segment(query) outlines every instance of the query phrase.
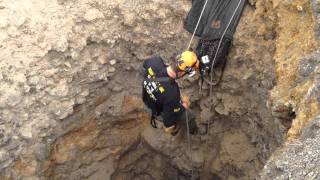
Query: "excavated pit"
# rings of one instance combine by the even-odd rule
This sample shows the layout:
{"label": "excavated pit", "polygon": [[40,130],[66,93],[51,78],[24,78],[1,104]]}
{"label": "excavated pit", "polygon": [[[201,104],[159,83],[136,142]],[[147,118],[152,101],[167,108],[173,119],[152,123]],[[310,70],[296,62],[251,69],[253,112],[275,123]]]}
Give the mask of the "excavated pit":
{"label": "excavated pit", "polygon": [[[161,55],[167,62],[171,62],[175,54],[185,48],[191,35],[182,29],[183,19],[190,8],[190,1],[126,0],[109,1],[99,0],[36,1],[32,0],[18,1],[2,0],[0,4],[0,22],[0,39],[6,46],[0,45],[0,75],[0,179],[10,180],[31,179],[75,180],[84,179],[94,180],[153,179],[159,180],[176,179],[244,180],[255,179],[276,149],[285,143],[287,131],[290,138],[294,138],[313,116],[318,113],[319,105],[316,100],[317,86],[313,85],[312,73],[299,75],[300,59],[318,47],[314,35],[314,23],[309,0],[279,1],[249,0],[235,34],[229,54],[225,72],[220,85],[213,88],[212,97],[206,84],[200,90],[199,76],[178,80],[182,93],[189,95],[191,100],[191,107],[197,118],[198,125],[204,130],[210,121],[209,135],[191,135],[191,153],[190,153],[185,129],[175,138],[164,133],[161,128],[155,129],[151,128],[141,100],[141,66],[144,59],[153,55]],[[306,67],[316,62],[316,54],[305,59]],[[311,96],[304,96],[309,91]],[[198,43],[196,39],[193,48]]]}
{"label": "excavated pit", "polygon": [[[199,76],[192,79],[186,78],[179,81],[182,91],[190,96],[192,103],[191,108],[197,116],[197,123],[204,129],[208,120],[210,121],[209,138],[205,134],[201,135],[191,136],[192,156],[188,150],[187,137],[184,128],[178,137],[172,137],[166,134],[160,129],[150,128],[148,115],[144,111],[141,99],[141,89],[139,85],[142,79],[139,69],[143,60],[136,57],[134,48],[140,47],[121,40],[112,48],[121,52],[122,57],[130,60],[130,66],[114,53],[113,57],[116,61],[113,67],[118,70],[110,72],[110,68],[101,70],[108,80],[97,80],[84,72],[74,77],[77,83],[82,79],[82,85],[90,88],[90,94],[83,105],[75,106],[74,111],[71,116],[63,120],[57,130],[61,132],[61,136],[51,145],[53,148],[45,163],[46,167],[42,173],[48,179],[172,179],[192,179],[191,170],[195,179],[254,179],[272,153],[282,142],[287,129],[276,119],[272,116],[272,112],[266,107],[267,101],[267,89],[252,75],[244,81],[239,81],[230,75],[229,68],[234,63],[238,66],[249,66],[253,64],[239,61],[233,63],[228,62],[225,75],[220,86],[213,88],[214,96],[210,98],[207,84],[199,91]],[[79,58],[95,60],[97,52],[104,52],[111,48],[109,44],[102,42],[98,43],[90,40],[87,45],[80,53]],[[72,63],[71,59],[68,55],[53,51],[48,54],[49,61],[54,63],[56,59],[63,59],[67,62]],[[273,68],[266,69],[269,74],[262,81],[272,84],[274,80]],[[264,62],[264,67],[273,67],[271,60],[270,64]],[[231,48],[230,56],[234,55],[236,47]],[[171,56],[169,53],[163,56]],[[89,69],[93,66],[85,66]],[[67,76],[65,73],[60,76]]]}

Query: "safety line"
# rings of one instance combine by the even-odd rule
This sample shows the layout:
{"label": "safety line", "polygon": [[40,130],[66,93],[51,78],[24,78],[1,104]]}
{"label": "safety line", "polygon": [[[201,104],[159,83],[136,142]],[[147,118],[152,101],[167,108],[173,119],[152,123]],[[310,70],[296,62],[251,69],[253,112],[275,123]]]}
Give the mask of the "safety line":
{"label": "safety line", "polygon": [[[226,28],[223,33],[218,45],[218,47],[211,65],[211,70],[210,83],[208,83],[210,86],[210,98],[212,98],[212,94],[213,82],[212,84],[213,77],[213,73],[212,68],[213,70],[213,65],[216,59],[223,39],[234,17],[242,1],[243,0],[239,0],[239,2],[228,24]],[[191,165],[191,175],[192,173],[191,179],[193,180],[194,178],[193,162],[190,136],[189,131],[190,133],[189,126],[189,122],[188,113],[186,109],[186,118],[187,130],[188,146],[190,155]],[[190,48],[196,32],[198,28],[200,22],[207,5],[208,0],[206,0],[206,1],[200,15],[194,31],[188,45],[186,50],[189,50]],[[206,145],[208,148],[208,142],[210,127],[210,121],[208,118],[207,125],[207,132]],[[204,160],[204,164],[205,166],[205,162]]]}
{"label": "safety line", "polygon": [[[219,51],[222,41],[231,23],[240,5],[242,1],[243,0],[239,0],[239,2],[227,26],[223,33],[218,45],[218,47],[213,60],[211,66],[210,83],[212,83],[213,77],[213,67],[215,60],[216,62],[217,55]],[[214,85],[210,84],[210,98],[212,98],[212,90],[213,86]],[[208,119],[208,127],[207,136],[209,136],[210,121]]]}
{"label": "safety line", "polygon": [[191,180],[195,179],[194,178],[193,162],[192,152],[191,145],[190,133],[189,124],[189,119],[187,109],[185,111],[186,117],[187,133],[188,145],[190,157],[191,167]]}
{"label": "safety line", "polygon": [[[212,80],[213,82],[213,67],[215,60],[216,62],[217,55],[219,51],[222,41],[231,23],[240,5],[242,1],[243,0],[239,0],[239,2],[232,16],[231,17],[229,22],[223,33],[219,42],[218,47],[213,60],[211,66],[210,83],[208,83],[210,86],[210,101],[212,98],[212,94],[213,84]],[[207,122],[207,132],[206,145],[208,149],[208,143],[210,128],[210,119],[208,119]],[[205,166],[206,161],[205,159],[203,166]]]}
{"label": "safety line", "polygon": [[202,17],[207,4],[208,0],[206,0],[206,1],[203,8],[198,20],[197,24],[191,38],[187,48],[186,50],[188,51],[189,50],[193,40],[198,27]]}
{"label": "safety line", "polygon": [[[210,83],[212,83],[213,77],[213,71],[212,71],[215,60],[216,62],[217,55],[219,51],[222,41],[231,23],[238,9],[239,8],[242,1],[243,0],[239,0],[239,2],[228,24],[223,33],[218,45],[218,47],[213,60],[211,66]],[[212,97],[212,90],[213,86],[214,85],[210,84],[210,97]]]}

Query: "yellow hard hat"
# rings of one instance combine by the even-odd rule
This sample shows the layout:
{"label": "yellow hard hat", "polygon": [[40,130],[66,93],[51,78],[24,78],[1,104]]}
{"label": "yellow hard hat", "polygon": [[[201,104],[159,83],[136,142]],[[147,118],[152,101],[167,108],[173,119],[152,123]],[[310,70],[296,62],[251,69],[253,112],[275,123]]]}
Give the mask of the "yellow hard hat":
{"label": "yellow hard hat", "polygon": [[199,63],[197,57],[197,56],[194,52],[190,51],[184,51],[179,57],[177,67],[178,70],[187,72],[188,73],[192,71],[192,68],[197,67],[198,67]]}

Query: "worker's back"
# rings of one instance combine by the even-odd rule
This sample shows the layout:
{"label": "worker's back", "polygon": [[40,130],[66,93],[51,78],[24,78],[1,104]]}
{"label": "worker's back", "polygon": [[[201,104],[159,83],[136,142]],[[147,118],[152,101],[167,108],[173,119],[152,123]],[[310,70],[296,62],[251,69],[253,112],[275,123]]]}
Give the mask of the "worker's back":
{"label": "worker's back", "polygon": [[172,79],[168,75],[167,71],[167,67],[164,63],[161,57],[153,57],[146,60],[143,64],[144,72],[143,93],[143,100],[146,105],[151,109],[153,114],[162,115],[165,121],[164,122],[165,126],[171,126],[173,121],[179,117],[184,112],[184,108],[181,106],[180,97],[180,91],[177,83]]}

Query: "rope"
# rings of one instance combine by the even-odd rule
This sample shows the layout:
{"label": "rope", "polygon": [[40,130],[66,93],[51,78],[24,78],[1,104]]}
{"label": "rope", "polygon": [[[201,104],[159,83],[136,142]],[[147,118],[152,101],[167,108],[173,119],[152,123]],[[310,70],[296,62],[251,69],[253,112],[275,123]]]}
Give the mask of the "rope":
{"label": "rope", "polygon": [[[223,34],[219,42],[218,47],[213,60],[211,67],[211,75],[210,82],[206,82],[209,84],[210,84],[210,98],[212,97],[212,93],[213,83],[212,84],[213,77],[212,68],[213,70],[213,65],[217,57],[218,52],[220,48],[221,44],[226,32],[228,29],[239,7],[242,1],[243,0],[239,0],[239,2]],[[194,178],[194,174],[193,167],[191,143],[189,129],[189,122],[188,113],[186,109],[186,116],[187,132],[188,146],[190,155],[191,165],[191,179],[193,180]],[[200,23],[202,17],[205,9],[207,5],[208,0],[206,0],[206,1],[200,15],[194,31],[187,47],[187,50],[191,49],[190,48],[196,32]],[[208,140],[210,128],[210,122],[209,119],[207,123],[208,125],[207,129],[207,133],[206,144],[208,148]],[[204,162],[205,164],[205,161]]]}
{"label": "rope", "polygon": [[[212,71],[215,60],[216,62],[217,55],[219,51],[222,41],[231,23],[240,5],[242,1],[243,0],[239,0],[239,2],[232,16],[231,17],[229,22],[223,33],[218,45],[218,47],[213,60],[211,66],[210,82],[212,83],[213,79],[213,71]],[[210,97],[212,97],[212,90],[213,86],[211,84],[210,86]]]}
{"label": "rope", "polygon": [[[212,91],[213,87],[212,83],[213,85],[212,79],[213,81],[213,69],[212,71],[215,60],[216,62],[217,55],[219,51],[222,41],[231,23],[240,5],[242,1],[243,0],[239,0],[239,2],[227,26],[223,33],[218,45],[218,47],[214,57],[213,61],[211,65],[210,87],[210,98],[212,98]],[[208,124],[207,133],[207,139],[208,139],[210,127],[210,123],[209,118],[207,124]]]}
{"label": "rope", "polygon": [[186,119],[187,131],[188,147],[190,155],[191,167],[191,180],[195,179],[194,178],[193,163],[192,151],[191,146],[190,132],[189,125],[189,119],[187,110],[185,111],[186,115]]}
{"label": "rope", "polygon": [[207,4],[208,0],[206,0],[206,1],[202,10],[201,14],[200,15],[194,31],[191,38],[187,48],[186,50],[189,50],[193,40],[198,27],[202,17]]}
{"label": "rope", "polygon": [[[217,55],[219,51],[222,41],[231,23],[240,5],[242,1],[243,0],[239,0],[239,2],[226,28],[223,33],[219,42],[218,47],[213,60],[211,66],[210,82],[206,82],[210,85],[210,100],[212,97],[212,91],[214,83],[212,82],[213,80],[213,67],[215,60],[216,62]],[[210,128],[210,121],[208,118],[207,123],[207,127],[206,144],[207,149],[208,147],[208,143]],[[205,166],[206,161],[205,159],[203,167],[204,166]]]}

